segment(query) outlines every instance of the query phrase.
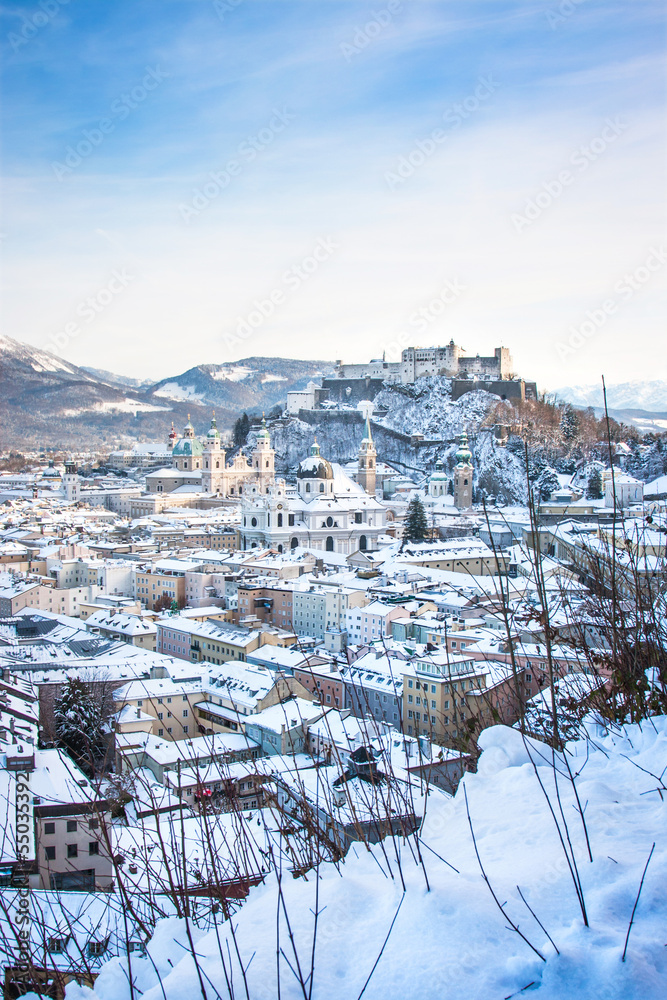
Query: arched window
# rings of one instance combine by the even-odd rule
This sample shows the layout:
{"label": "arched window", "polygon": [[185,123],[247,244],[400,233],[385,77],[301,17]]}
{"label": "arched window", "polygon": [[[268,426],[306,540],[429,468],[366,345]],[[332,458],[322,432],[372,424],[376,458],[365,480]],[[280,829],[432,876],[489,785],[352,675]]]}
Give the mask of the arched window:
{"label": "arched window", "polygon": [[468,479],[466,478],[464,478],[463,484],[466,485],[468,485]]}
{"label": "arched window", "polygon": [[220,465],[219,461],[216,461],[216,469],[219,469]]}
{"label": "arched window", "polygon": [[365,535],[361,535],[359,541],[359,547],[361,551],[366,551],[367,547],[367,538]]}
{"label": "arched window", "polygon": [[319,492],[322,493],[325,491],[325,485],[322,481],[319,486]]}
{"label": "arched window", "polygon": [[267,460],[265,464],[267,469],[268,469],[270,464],[268,460]]}
{"label": "arched window", "polygon": [[283,552],[283,548],[282,544],[279,544],[278,547],[278,552],[281,553]]}
{"label": "arched window", "polygon": [[298,545],[298,540],[296,537],[292,537],[290,545],[291,549],[295,549]]}
{"label": "arched window", "polygon": [[327,536],[325,545],[326,551],[334,551],[334,540],[332,536]]}
{"label": "arched window", "polygon": [[257,519],[256,517],[252,517],[251,522],[251,526],[253,527],[257,527]]}
{"label": "arched window", "polygon": [[280,513],[277,516],[277,526],[282,528],[283,524],[283,515],[284,514]]}
{"label": "arched window", "polygon": [[310,492],[311,490],[311,485],[310,483],[306,483],[306,492]]}

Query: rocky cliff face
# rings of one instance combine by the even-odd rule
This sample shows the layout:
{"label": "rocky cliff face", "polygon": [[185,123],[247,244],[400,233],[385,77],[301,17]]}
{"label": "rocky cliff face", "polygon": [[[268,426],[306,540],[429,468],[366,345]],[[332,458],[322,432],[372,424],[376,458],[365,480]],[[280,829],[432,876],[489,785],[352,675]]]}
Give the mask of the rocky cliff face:
{"label": "rocky cliff face", "polygon": [[[509,502],[521,502],[525,497],[525,474],[521,458],[497,443],[491,427],[485,426],[489,413],[498,403],[498,397],[482,391],[471,392],[453,403],[448,380],[435,377],[421,380],[416,386],[385,386],[374,402],[375,413],[370,423],[380,462],[385,462],[418,481],[432,470],[436,459],[441,458],[449,472],[453,470],[459,435],[464,431],[468,434],[478,477],[483,476],[488,492]],[[283,474],[289,473],[308,452],[315,435],[326,458],[342,464],[356,459],[363,434],[364,418],[359,410],[326,410],[302,411],[298,417],[283,417],[270,421],[269,427],[273,446],[276,451],[276,468]],[[250,432],[247,451],[254,447],[255,432]]]}

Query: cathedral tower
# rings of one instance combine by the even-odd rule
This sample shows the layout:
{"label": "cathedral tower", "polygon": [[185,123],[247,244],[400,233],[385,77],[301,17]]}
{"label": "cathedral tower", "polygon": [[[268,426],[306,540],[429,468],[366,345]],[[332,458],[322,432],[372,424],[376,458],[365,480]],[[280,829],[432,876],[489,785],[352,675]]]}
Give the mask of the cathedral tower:
{"label": "cathedral tower", "polygon": [[263,416],[261,429],[257,435],[257,443],[252,455],[252,468],[257,476],[259,492],[266,493],[270,484],[275,480],[275,452],[271,445],[270,436],[266,426],[266,421]]}
{"label": "cathedral tower", "polygon": [[216,494],[226,492],[224,471],[226,464],[226,454],[225,449],[221,448],[220,434],[218,430],[215,414],[213,414],[210,428],[204,441],[203,450],[202,488],[204,492]]}

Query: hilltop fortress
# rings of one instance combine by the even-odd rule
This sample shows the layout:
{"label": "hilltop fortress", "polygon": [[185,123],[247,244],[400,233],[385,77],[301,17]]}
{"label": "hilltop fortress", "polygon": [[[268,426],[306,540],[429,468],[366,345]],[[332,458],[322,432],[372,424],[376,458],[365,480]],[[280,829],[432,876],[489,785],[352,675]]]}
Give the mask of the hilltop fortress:
{"label": "hilltop fortress", "polygon": [[513,372],[513,362],[508,348],[500,347],[495,349],[493,356],[468,355],[463,348],[451,341],[447,346],[426,348],[407,347],[402,352],[400,361],[388,362],[383,358],[360,364],[344,364],[340,361],[336,361],[336,376],[340,378],[380,378],[384,381],[412,384],[420,377],[442,375],[454,378],[479,376],[499,380],[511,379]]}
{"label": "hilltop fortress", "polygon": [[512,357],[508,348],[498,346],[492,356],[470,355],[452,340],[445,346],[423,348],[407,347],[402,352],[400,361],[387,361],[385,357],[364,363],[350,363],[336,362],[334,378],[323,378],[320,387],[311,382],[307,389],[287,393],[287,411],[296,415],[301,409],[310,410],[329,404],[355,404],[361,400],[372,399],[379,393],[385,383],[410,385],[427,376],[441,376],[451,379],[451,394],[454,401],[467,392],[482,389],[503,399],[537,399],[537,385],[519,378],[514,374]]}

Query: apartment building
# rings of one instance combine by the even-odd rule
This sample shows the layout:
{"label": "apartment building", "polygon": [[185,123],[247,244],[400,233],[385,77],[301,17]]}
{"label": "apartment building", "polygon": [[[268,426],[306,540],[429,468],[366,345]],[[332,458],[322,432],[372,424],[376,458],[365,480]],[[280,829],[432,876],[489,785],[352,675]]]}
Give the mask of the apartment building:
{"label": "apartment building", "polygon": [[390,624],[394,618],[402,618],[405,614],[405,608],[400,605],[391,605],[378,601],[373,601],[365,606],[354,606],[345,611],[345,626],[350,644],[363,644],[391,635]]}
{"label": "apartment building", "polygon": [[37,872],[29,877],[32,888],[43,889],[91,891],[112,888],[113,867],[108,843],[111,827],[110,803],[99,796],[86,776],[62,749],[34,750],[34,758],[22,766],[30,771],[30,786],[34,797],[35,839]]}
{"label": "apartment building", "polygon": [[467,692],[485,688],[487,672],[484,663],[465,656],[455,656],[442,649],[419,655],[404,665],[402,713],[404,730],[408,735],[428,736],[431,741],[445,744],[463,734],[465,722],[471,717],[472,713],[466,699]]}

